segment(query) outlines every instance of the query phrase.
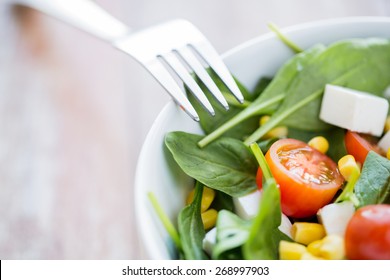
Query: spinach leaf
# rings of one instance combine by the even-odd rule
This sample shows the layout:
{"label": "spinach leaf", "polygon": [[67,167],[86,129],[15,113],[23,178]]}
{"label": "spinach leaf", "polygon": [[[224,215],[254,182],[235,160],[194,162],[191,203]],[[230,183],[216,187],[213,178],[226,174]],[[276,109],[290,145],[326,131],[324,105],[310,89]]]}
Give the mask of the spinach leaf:
{"label": "spinach leaf", "polygon": [[192,203],[181,210],[178,217],[178,226],[184,258],[189,260],[192,259],[207,259],[207,257],[203,250],[202,245],[203,240],[205,235],[203,224],[201,217],[201,202],[203,190],[203,185],[196,183],[195,190],[194,199]]}
{"label": "spinach leaf", "polygon": [[374,152],[370,151],[367,156],[365,161],[363,167],[360,177],[355,186],[355,194],[359,201],[359,207],[372,204],[390,204],[390,161]]}
{"label": "spinach leaf", "polygon": [[283,65],[274,78],[266,88],[255,101],[254,101],[245,109],[226,122],[217,129],[199,141],[199,146],[203,147],[207,145],[238,124],[247,119],[253,116],[264,114],[272,114],[278,107],[284,98],[287,91],[297,74],[304,70],[310,62],[326,48],[321,45],[317,45],[309,49],[292,57],[287,63]]}
{"label": "spinach leaf", "polygon": [[278,252],[279,242],[282,240],[291,240],[277,228],[281,225],[281,215],[282,215],[280,203],[280,193],[275,181],[271,183],[267,180],[264,186],[263,184],[263,192],[258,213],[253,223],[248,240],[243,247],[243,252],[245,259],[270,259],[268,260],[278,259]]}
{"label": "spinach leaf", "polygon": [[254,89],[253,92],[253,97],[257,98],[260,94],[264,92],[264,91],[268,86],[271,83],[272,79],[273,78],[265,77],[261,77],[256,84]]}
{"label": "spinach leaf", "polygon": [[326,84],[335,84],[358,90],[364,91],[381,96],[386,88],[390,83],[390,41],[385,39],[374,38],[370,39],[355,39],[338,42],[334,44],[313,59],[309,65],[299,72],[286,93],[286,97],[281,105],[269,121],[252,134],[245,142],[247,145],[258,140],[263,136],[271,129],[280,124],[304,130],[317,131],[322,131],[330,128],[330,125],[325,123],[319,119],[319,114],[323,90]]}
{"label": "spinach leaf", "polygon": [[281,223],[281,214],[282,216],[280,197],[280,192],[270,170],[263,154],[258,145],[254,143],[251,148],[259,164],[264,176],[265,182],[263,186],[263,191],[259,206],[258,214],[255,218],[251,227],[248,239],[243,246],[243,252],[244,258],[249,260],[258,259],[278,259],[278,252],[279,242],[282,240],[290,240],[290,238],[281,232],[278,228]]}
{"label": "spinach leaf", "polygon": [[[256,96],[252,95],[237,79],[236,82],[245,99],[245,105],[241,104],[232,97],[229,90],[213,71],[208,70],[210,76],[226,98],[229,104],[229,110],[225,110],[214,97],[213,97],[208,89],[197,77],[195,78],[198,83],[213,107],[215,111],[215,116],[211,116],[188,90],[187,87],[187,94],[190,101],[200,118],[200,124],[203,130],[206,134],[210,133],[244,109]],[[243,137],[250,135],[258,126],[258,118],[249,118],[240,126],[236,126],[231,130],[226,132],[223,136],[239,139],[243,139]]]}
{"label": "spinach leaf", "polygon": [[176,161],[183,171],[191,177],[202,183],[210,188],[223,192],[234,197],[241,196],[250,192],[256,189],[256,180],[257,164],[255,159],[250,151],[241,141],[231,138],[224,137],[202,149],[198,147],[197,143],[203,136],[178,131],[168,133],[165,138],[165,143]]}
{"label": "spinach leaf", "polygon": [[323,136],[328,140],[329,144],[329,149],[327,155],[331,158],[336,162],[342,157],[347,154],[347,153],[344,141],[345,132],[342,128],[334,127],[329,130],[319,132],[307,131],[298,129],[290,128],[288,130],[288,137],[291,138],[300,140],[304,142],[308,142],[310,140],[314,137],[319,136]]}
{"label": "spinach leaf", "polygon": [[251,225],[251,221],[244,220],[239,217],[235,214],[229,211],[225,210],[221,210],[218,214],[217,223],[216,225],[217,229],[217,241],[213,248],[212,257],[214,259],[230,259],[238,254],[230,254],[231,250],[242,246],[246,241],[249,235]]}

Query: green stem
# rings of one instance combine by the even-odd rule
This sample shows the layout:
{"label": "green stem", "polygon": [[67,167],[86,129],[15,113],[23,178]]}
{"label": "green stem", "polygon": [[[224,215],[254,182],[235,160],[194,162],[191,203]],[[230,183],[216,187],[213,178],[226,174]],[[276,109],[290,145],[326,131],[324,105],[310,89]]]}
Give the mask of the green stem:
{"label": "green stem", "polygon": [[253,103],[251,102],[246,100],[245,99],[243,103],[238,102],[233,96],[229,94],[230,95],[224,95],[224,96],[228,104],[234,106],[234,107],[245,108],[251,105]]}
{"label": "green stem", "polygon": [[265,157],[258,144],[256,143],[252,143],[250,146],[251,149],[262,171],[263,175],[266,181],[267,180],[272,179],[273,177],[269,167],[266,161]]}
{"label": "green stem", "polygon": [[181,241],[179,235],[179,234],[174,226],[158,202],[155,196],[152,192],[149,192],[148,195],[150,201],[151,201],[152,205],[164,227],[167,231],[170,236],[178,249],[179,250],[183,249],[182,248]]}
{"label": "green stem", "polygon": [[282,122],[283,120],[296,111],[300,109],[306,105],[322,95],[323,91],[323,89],[321,89],[311,94],[294,105],[283,111],[281,114],[273,116],[273,117],[258,129],[243,142],[248,146],[262,137],[268,132]]}
{"label": "green stem", "polygon": [[360,172],[356,169],[351,173],[349,180],[347,184],[342,192],[335,201],[336,203],[344,201],[350,201],[355,205],[353,206],[357,207],[359,206],[359,202],[357,198],[354,193],[354,188],[360,176]]}
{"label": "green stem", "polygon": [[219,137],[224,133],[239,123],[255,115],[260,114],[266,109],[271,106],[278,103],[285,98],[285,94],[281,94],[274,97],[264,102],[260,103],[253,103],[248,107],[244,110],[239,113],[221,126],[198,142],[198,145],[201,149]]}
{"label": "green stem", "polygon": [[269,23],[268,25],[269,29],[275,33],[283,43],[284,43],[291,49],[296,53],[299,53],[303,51],[301,48],[289,39],[283,34],[282,34],[280,30],[277,26],[272,23]]}

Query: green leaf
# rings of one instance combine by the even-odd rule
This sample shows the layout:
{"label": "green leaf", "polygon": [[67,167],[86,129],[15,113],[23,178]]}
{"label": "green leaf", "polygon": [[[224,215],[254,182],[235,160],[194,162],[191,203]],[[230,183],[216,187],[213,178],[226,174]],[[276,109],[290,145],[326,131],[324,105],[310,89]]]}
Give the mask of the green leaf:
{"label": "green leaf", "polygon": [[373,38],[371,39],[354,39],[337,42],[317,56],[297,75],[286,93],[286,97],[282,104],[267,123],[252,134],[244,143],[249,144],[258,140],[274,127],[281,124],[298,129],[314,131],[322,131],[332,127],[319,119],[319,114],[323,91],[326,84],[334,84],[343,86],[358,90],[365,91],[375,95],[382,96],[385,90],[390,83],[390,41],[385,39]]}
{"label": "green leaf", "polygon": [[[311,64],[301,72],[288,92],[288,95],[280,108],[280,111],[284,110],[312,93],[323,89],[327,83],[336,83],[353,89],[365,91],[377,95],[382,95],[387,86],[390,84],[390,44],[388,40],[382,39],[357,39],[339,42],[331,46],[325,51],[313,60]],[[308,130],[320,130],[329,128],[330,127],[319,119],[319,112],[321,101],[320,97],[288,117],[282,122],[288,126]],[[346,78],[340,80],[341,76]]]}
{"label": "green leaf", "polygon": [[203,189],[203,185],[197,183],[195,189],[194,199],[192,203],[181,210],[178,217],[178,225],[184,258],[188,260],[195,260],[208,259],[202,248],[202,244],[205,234],[203,223],[201,217],[201,204]]}
{"label": "green leaf", "polygon": [[[188,98],[198,114],[200,119],[200,124],[204,132],[208,134],[212,132],[221,125],[229,120],[243,110],[257,95],[251,94],[237,79],[236,82],[247,103],[243,105],[236,101],[229,90],[213,71],[208,70],[210,76],[227,99],[229,106],[229,110],[225,110],[211,94],[207,87],[197,78],[196,79],[198,83],[213,107],[215,111],[215,116],[211,116],[189,91],[187,87]],[[242,140],[245,137],[251,134],[258,126],[258,118],[249,118],[241,126],[237,126],[223,134],[223,136],[230,137]]]}
{"label": "green leaf", "polygon": [[[253,97],[257,98],[260,94],[264,92],[264,91],[272,81],[272,78],[266,77],[261,77],[256,84],[254,89],[253,92]],[[252,99],[251,101],[253,101]]]}
{"label": "green leaf", "polygon": [[282,212],[281,210],[280,193],[275,180],[265,159],[264,155],[257,144],[255,143],[250,146],[254,154],[264,175],[265,182],[262,189],[262,194],[259,205],[259,209],[251,227],[248,240],[246,242],[243,246],[243,254],[245,259],[253,260],[256,259],[266,259],[273,260],[278,259],[278,252],[279,242],[282,240],[290,240],[290,238],[280,231],[279,228],[281,221]]}
{"label": "green leaf", "polygon": [[281,215],[282,215],[280,203],[280,193],[275,181],[272,179],[266,181],[265,185],[263,185],[263,192],[258,213],[253,223],[248,240],[243,247],[243,252],[244,258],[250,260],[261,259],[274,260],[278,259],[278,248],[280,240],[291,240],[277,228],[281,225]]}
{"label": "green leaf", "polygon": [[298,73],[302,71],[310,62],[310,61],[325,49],[325,47],[321,45],[317,45],[309,49],[296,55],[281,67],[272,81],[266,88],[262,94],[245,109],[226,122],[217,129],[202,139],[199,143],[199,147],[204,147],[222,135],[227,131],[235,127],[240,123],[249,118],[257,115],[273,113],[281,103],[290,85]]}
{"label": "green leaf", "polygon": [[367,156],[365,161],[363,167],[360,177],[355,186],[355,194],[359,201],[359,207],[372,204],[390,204],[390,161],[374,152],[370,151]]}
{"label": "green leaf", "polygon": [[171,132],[166,135],[165,143],[172,154],[175,160],[184,172],[190,176],[208,187],[225,193],[235,197],[244,195],[256,189],[256,180],[257,164],[255,159],[250,151],[241,141],[231,138],[221,138],[203,149],[199,148],[197,143],[203,136],[182,132]]}
{"label": "green leaf", "polygon": [[[251,221],[244,220],[239,217],[235,214],[229,211],[225,210],[221,210],[218,214],[217,223],[216,225],[217,229],[217,241],[213,248],[212,257],[214,259],[224,259],[231,258],[227,252],[229,252],[233,249],[240,247],[245,243],[249,235],[251,225]],[[232,255],[236,257],[236,254]]]}

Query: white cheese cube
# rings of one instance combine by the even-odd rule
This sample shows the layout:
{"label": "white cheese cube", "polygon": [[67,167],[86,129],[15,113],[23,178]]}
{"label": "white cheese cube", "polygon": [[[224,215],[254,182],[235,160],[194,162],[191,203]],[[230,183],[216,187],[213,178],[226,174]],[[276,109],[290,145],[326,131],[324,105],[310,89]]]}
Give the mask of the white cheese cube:
{"label": "white cheese cube", "polygon": [[326,85],[324,95],[322,101],[320,113],[320,119],[330,124],[354,131],[379,136],[382,134],[386,119],[389,105],[387,100],[383,98],[363,92],[350,89],[338,86],[330,85]]}
{"label": "white cheese cube", "polygon": [[390,131],[388,131],[380,140],[378,143],[378,146],[386,152],[387,152],[390,147]]}
{"label": "white cheese cube", "polygon": [[233,201],[235,209],[236,214],[243,219],[248,220],[254,218],[257,214],[261,197],[262,192],[259,190],[257,190],[247,195],[241,197],[237,197],[233,198]]}
{"label": "white cheese cube", "polygon": [[206,234],[203,240],[202,246],[206,253],[207,253],[210,255],[212,254],[213,248],[216,243],[217,228],[215,227],[206,233]]}
{"label": "white cheese cube", "polygon": [[346,202],[328,204],[322,208],[318,212],[318,216],[319,220],[324,227],[327,235],[333,234],[338,235],[344,237],[345,231],[348,223],[352,217],[355,211],[355,208],[352,202],[348,201],[344,201]]}

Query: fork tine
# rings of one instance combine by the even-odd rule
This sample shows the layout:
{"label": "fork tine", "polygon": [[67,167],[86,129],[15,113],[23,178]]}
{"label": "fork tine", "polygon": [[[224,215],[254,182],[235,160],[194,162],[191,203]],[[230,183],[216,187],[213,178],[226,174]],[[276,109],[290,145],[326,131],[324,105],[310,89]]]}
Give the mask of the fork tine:
{"label": "fork tine", "polygon": [[211,93],[222,106],[227,110],[229,109],[229,106],[226,100],[220,90],[207,72],[203,66],[192,52],[188,47],[189,46],[186,46],[182,48],[177,50],[178,53],[182,58],[192,69],[195,73],[209,90]]}
{"label": "fork tine", "polygon": [[177,58],[173,52],[169,52],[169,53],[161,56],[165,61],[180,78],[186,86],[190,89],[193,94],[206,110],[213,116],[216,114],[212,106],[200,87],[191,76],[180,60]]}
{"label": "fork tine", "polygon": [[174,79],[164,66],[157,60],[157,59],[147,65],[146,67],[148,70],[156,79],[166,90],[181,108],[195,121],[199,121],[199,117],[197,113],[189,101],[187,97],[183,92]]}
{"label": "fork tine", "polygon": [[242,94],[230,73],[226,66],[220,58],[219,54],[215,50],[207,41],[203,41],[202,43],[190,45],[195,51],[201,55],[201,56],[209,65],[225,84],[233,94],[240,103],[244,103],[244,99]]}

